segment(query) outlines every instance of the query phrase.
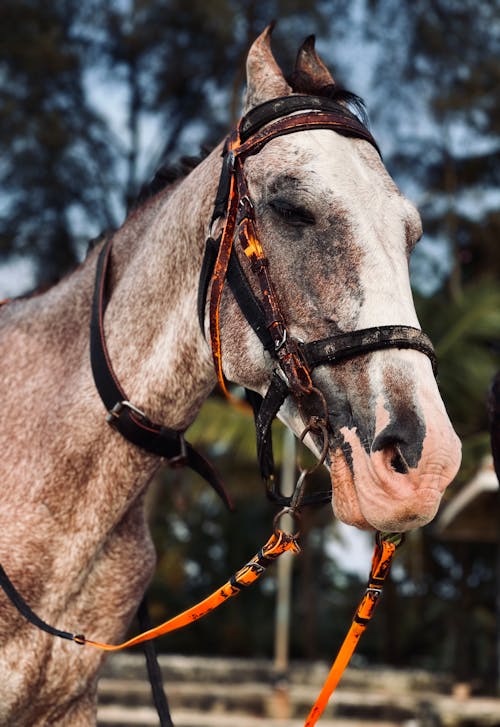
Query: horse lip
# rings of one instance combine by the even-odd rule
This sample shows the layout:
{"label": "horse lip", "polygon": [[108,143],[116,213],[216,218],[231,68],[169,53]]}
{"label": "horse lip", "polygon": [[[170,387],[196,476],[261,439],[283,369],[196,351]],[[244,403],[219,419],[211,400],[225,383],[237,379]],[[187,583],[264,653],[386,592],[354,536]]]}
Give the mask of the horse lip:
{"label": "horse lip", "polygon": [[[352,429],[351,436],[347,433],[343,447],[338,439],[330,449],[328,461],[332,485],[334,511],[340,519],[363,529],[372,528],[380,530],[392,529],[404,531],[417,528],[426,524],[435,517],[444,488],[441,484],[419,476],[414,468],[407,467],[403,456],[400,462],[394,462],[394,458],[381,462],[382,452],[367,453],[359,440],[352,440]],[[404,472],[396,470],[404,468]]]}

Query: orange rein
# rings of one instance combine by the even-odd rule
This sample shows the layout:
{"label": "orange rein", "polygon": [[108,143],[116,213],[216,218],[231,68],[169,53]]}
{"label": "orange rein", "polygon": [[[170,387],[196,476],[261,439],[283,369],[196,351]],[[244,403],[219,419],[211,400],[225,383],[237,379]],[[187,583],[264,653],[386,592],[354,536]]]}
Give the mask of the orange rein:
{"label": "orange rein", "polygon": [[402,534],[382,534],[378,533],[372,563],[368,585],[354,616],[352,623],[322,688],[306,720],[304,727],[313,727],[318,721],[327,705],[329,700],[349,662],[355,650],[360,639],[373,615],[381,595],[384,582],[389,572],[392,560],[403,539]]}
{"label": "orange rein", "polygon": [[261,550],[246,564],[239,570],[222,586],[197,604],[156,627],[142,633],[122,643],[115,645],[91,640],[82,635],[75,635],[72,640],[81,645],[89,645],[105,651],[118,651],[155,638],[184,627],[202,618],[226,601],[235,596],[244,588],[249,586],[259,579],[269,565],[284,552],[289,551],[296,553],[301,552],[295,535],[290,535],[277,528]]}
{"label": "orange rein", "polygon": [[[222,586],[196,605],[159,625],[119,644],[112,644],[91,640],[82,635],[73,635],[73,641],[82,646],[87,645],[109,652],[121,650],[155,638],[186,626],[202,618],[226,601],[235,596],[243,589],[253,584],[271,563],[286,551],[296,554],[300,552],[296,534],[291,535],[276,527],[272,535],[260,551]],[[318,722],[350,659],[356,648],[360,638],[372,617],[381,595],[384,582],[389,572],[393,557],[403,538],[400,534],[378,534],[372,560],[372,564],[367,588],[354,615],[352,623],[324,684],[303,726],[312,727]]]}

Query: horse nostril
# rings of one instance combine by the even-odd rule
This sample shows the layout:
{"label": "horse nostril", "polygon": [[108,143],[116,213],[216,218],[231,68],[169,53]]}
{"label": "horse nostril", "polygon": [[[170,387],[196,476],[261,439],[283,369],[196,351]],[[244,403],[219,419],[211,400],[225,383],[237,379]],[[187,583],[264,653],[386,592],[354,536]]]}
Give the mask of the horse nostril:
{"label": "horse nostril", "polygon": [[401,452],[400,448],[396,445],[394,448],[394,453],[390,461],[391,466],[397,473],[404,474],[408,474],[409,468]]}
{"label": "horse nostril", "polygon": [[371,448],[372,453],[383,452],[383,460],[387,468],[398,474],[409,474],[410,470],[418,468],[423,452],[423,446],[426,435],[426,426],[416,411],[411,410],[395,412],[388,424],[374,437]]}
{"label": "horse nostril", "polygon": [[390,467],[396,472],[400,474],[407,474],[409,471],[409,465],[402,451],[404,447],[404,442],[396,436],[387,432],[382,432],[374,441],[372,447],[372,452],[379,451],[383,451],[385,460]]}

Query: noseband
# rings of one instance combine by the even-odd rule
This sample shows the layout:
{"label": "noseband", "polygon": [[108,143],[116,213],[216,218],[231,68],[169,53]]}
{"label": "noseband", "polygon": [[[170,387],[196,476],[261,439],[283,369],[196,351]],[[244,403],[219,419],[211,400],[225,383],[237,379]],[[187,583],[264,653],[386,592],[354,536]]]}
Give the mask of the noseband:
{"label": "noseband", "polygon": [[[320,402],[323,412],[319,422],[328,427],[326,404],[323,394],[313,385],[312,372],[318,366],[331,365],[378,350],[389,348],[412,348],[428,356],[436,373],[436,360],[431,341],[421,330],[405,325],[378,326],[333,335],[327,338],[304,343],[291,335],[270,272],[268,259],[259,240],[254,208],[249,192],[243,165],[247,158],[258,153],[269,141],[284,135],[305,130],[330,129],[344,136],[359,138],[368,142],[381,154],[369,130],[345,107],[330,99],[304,95],[296,95],[276,99],[258,106],[245,115],[227,139],[223,151],[223,163],[210,227],[223,220],[222,234],[216,239],[210,234],[206,243],[198,294],[198,313],[201,327],[204,332],[205,306],[210,285],[209,308],[210,336],[214,365],[221,389],[229,396],[223,374],[220,332],[220,305],[224,286],[227,282],[243,314],[274,363],[270,386],[264,398],[253,392],[246,392],[254,410],[259,464],[270,498],[281,504],[288,504],[288,500],[276,488],[270,429],[273,420],[288,395],[292,395],[311,432],[315,432],[314,418],[308,413]],[[236,240],[248,261],[260,296],[255,294],[234,249]],[[329,501],[332,495],[328,492],[303,498],[303,504]]]}

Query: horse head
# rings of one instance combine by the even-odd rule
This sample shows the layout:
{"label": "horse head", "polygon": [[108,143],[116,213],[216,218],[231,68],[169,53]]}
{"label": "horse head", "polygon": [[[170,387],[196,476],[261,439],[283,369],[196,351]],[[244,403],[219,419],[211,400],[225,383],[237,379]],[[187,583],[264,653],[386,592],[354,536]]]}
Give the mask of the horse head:
{"label": "horse head", "polygon": [[[308,343],[337,334],[384,328],[420,328],[412,299],[408,266],[409,257],[422,232],[420,217],[415,207],[403,196],[387,172],[375,145],[361,134],[336,133],[333,128],[310,128],[275,135],[244,161],[244,174],[247,196],[251,201],[255,234],[265,252],[269,275],[286,322],[287,333],[296,341]],[[443,491],[454,478],[460,462],[460,443],[450,423],[435,381],[431,359],[418,347],[398,347],[393,343],[390,347],[364,351],[333,364],[319,364],[311,374],[313,386],[323,399],[328,422],[328,451],[326,462],[331,475],[334,511],[342,521],[363,528],[401,531],[424,525],[435,516]],[[272,100],[304,96],[329,97],[341,107],[348,105],[349,95],[341,90],[315,50],[311,37],[301,47],[293,76],[287,81],[271,53],[269,27],[254,43],[248,55],[245,112],[247,116]],[[220,304],[221,367],[227,379],[265,395],[275,364],[244,317],[242,310],[226,286]],[[306,426],[298,398],[288,395],[278,415],[299,436]],[[258,289],[251,261],[236,242],[234,252],[255,294]],[[305,440],[317,454],[322,444],[313,433]]]}

